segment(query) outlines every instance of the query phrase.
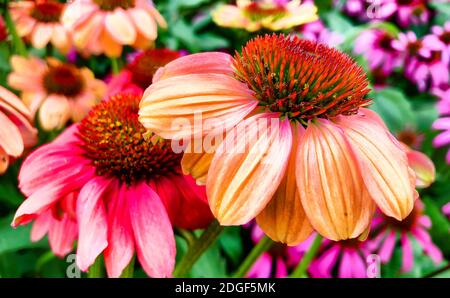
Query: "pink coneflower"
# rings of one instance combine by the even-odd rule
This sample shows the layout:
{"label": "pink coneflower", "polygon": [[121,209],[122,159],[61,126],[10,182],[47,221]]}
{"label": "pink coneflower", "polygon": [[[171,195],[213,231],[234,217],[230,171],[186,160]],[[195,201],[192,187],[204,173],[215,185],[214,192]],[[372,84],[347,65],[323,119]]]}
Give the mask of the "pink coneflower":
{"label": "pink coneflower", "polygon": [[318,20],[313,22],[302,25],[300,29],[303,38],[313,41],[326,44],[333,47],[338,45],[343,42],[343,37],[339,34],[331,31],[325,27],[321,20]]}
{"label": "pink coneflower", "polygon": [[37,130],[32,125],[31,115],[29,111],[19,98],[11,92],[0,85],[0,174],[3,174],[7,170],[10,163],[16,158],[20,157],[26,148],[33,146],[37,141]]}
{"label": "pink coneflower", "polygon": [[62,18],[64,24],[73,29],[74,44],[80,52],[88,55],[93,54],[105,54],[111,57],[117,57],[121,55],[123,47],[128,45],[138,49],[146,49],[152,46],[157,37],[157,26],[165,28],[167,25],[164,19],[150,1],[144,0],[76,0],[67,6]]}
{"label": "pink coneflower", "polygon": [[235,5],[221,5],[211,13],[215,23],[222,27],[237,28],[241,28],[251,32],[257,31],[264,28],[274,31],[289,29],[302,24],[314,21],[318,19],[317,10],[313,3],[309,3],[301,4],[301,0],[261,0],[257,1],[243,0],[237,0]]}
{"label": "pink coneflower", "polygon": [[335,271],[338,278],[367,278],[367,265],[366,261],[368,256],[371,254],[366,242],[360,241],[357,239],[353,239],[336,242],[327,240],[323,242],[319,254],[311,264],[308,271],[311,277],[316,278],[331,278],[335,276]]}
{"label": "pink coneflower", "polygon": [[377,20],[384,20],[388,18],[394,14],[396,9],[395,0],[346,0],[343,7],[344,12],[350,16],[355,17],[362,21]]}
{"label": "pink coneflower", "polygon": [[138,105],[140,97],[133,95],[117,95],[97,105],[81,123],[70,127],[52,143],[40,147],[25,160],[19,175],[20,188],[27,198],[18,209],[12,224],[15,227],[35,220],[31,237],[35,242],[48,232],[53,251],[58,255],[63,256],[72,249],[73,241],[77,240],[77,266],[85,272],[102,252],[109,277],[118,277],[133,257],[135,251],[142,267],[149,276],[156,277],[171,276],[175,260],[175,245],[172,224],[182,228],[193,229],[205,227],[212,219],[206,200],[204,188],[197,186],[192,178],[182,174],[179,166],[181,155],[173,152],[170,147],[170,143],[154,135],[146,133],[144,128],[138,121]]}
{"label": "pink coneflower", "polygon": [[214,215],[222,225],[239,225],[247,223],[256,217],[261,229],[274,240],[292,245],[300,243],[310,235],[313,229],[329,239],[340,240],[359,237],[369,225],[376,204],[388,215],[401,220],[409,215],[415,198],[414,174],[408,166],[406,152],[389,132],[378,114],[363,107],[370,103],[368,81],[363,71],[350,57],[325,45],[301,39],[295,36],[267,35],[250,40],[234,57],[224,53],[204,53],[185,56],[171,62],[157,72],[153,84],[146,90],[140,105],[140,122],[148,129],[168,139],[191,141],[195,138],[204,137],[204,150],[213,139],[220,139],[226,131],[226,136],[216,150],[189,156],[191,162],[183,169],[188,172],[202,168],[201,174],[207,172],[206,185],[209,202]]}
{"label": "pink coneflower", "polygon": [[428,38],[428,36],[422,39],[418,39],[412,31],[405,33],[400,33],[397,40],[395,40],[392,44],[394,48],[403,53],[405,61],[405,67],[404,72],[406,77],[415,83],[420,91],[425,91],[428,87],[439,86],[442,84],[447,84],[449,80],[449,68],[448,70],[450,56],[443,47],[443,44],[435,38]]}
{"label": "pink coneflower", "polygon": [[427,6],[428,0],[397,0],[395,1],[390,1],[395,5],[393,8],[396,14],[397,21],[399,25],[403,27],[407,27],[412,24],[416,25],[421,24],[425,24],[430,20],[431,14]]}
{"label": "pink coneflower", "polygon": [[447,53],[450,53],[450,21],[447,21],[442,27],[437,25],[432,27],[432,35],[429,35],[429,38],[436,39],[438,39],[434,42],[439,42],[441,43],[443,48],[446,49]]}
{"label": "pink coneflower", "polygon": [[442,207],[442,211],[450,220],[450,202],[448,203]]}
{"label": "pink coneflower", "polygon": [[61,52],[66,53],[70,48],[72,44],[71,32],[61,24],[61,16],[65,8],[65,4],[55,0],[37,0],[35,1],[11,1],[9,5],[13,19],[15,22],[19,35],[29,41],[30,41],[34,48],[43,48],[49,44],[51,44],[57,48]]}
{"label": "pink coneflower", "polygon": [[85,67],[79,68],[72,64],[62,62],[53,58],[49,58],[46,62],[35,57],[26,58],[14,55],[11,59],[12,72],[8,75],[8,82],[10,86],[20,91],[22,99],[30,109],[33,116],[39,110],[39,120],[42,127],[46,130],[60,129],[64,127],[68,121],[79,122],[102,97],[107,86],[102,81],[95,78],[93,72]]}
{"label": "pink coneflower", "polygon": [[414,260],[412,244],[412,240],[416,241],[422,249],[424,254],[428,255],[434,262],[437,266],[443,259],[442,254],[438,247],[434,245],[428,232],[431,226],[431,221],[428,216],[423,214],[423,203],[417,199],[414,209],[409,216],[402,221],[398,221],[392,218],[380,215],[374,219],[372,226],[372,230],[375,236],[370,241],[370,246],[378,251],[378,254],[382,263],[386,263],[390,260],[396,244],[400,242],[402,253],[402,263],[401,272],[408,272],[413,268]]}
{"label": "pink coneflower", "polygon": [[[247,278],[267,278],[271,277],[280,278],[287,277],[289,271],[295,267],[299,262],[304,254],[310,247],[314,237],[312,236],[300,244],[295,246],[287,246],[284,244],[274,242],[269,251],[263,253],[255,262],[247,274]],[[264,233],[258,225],[254,224],[252,227],[251,235],[252,241],[256,244],[264,237]]]}
{"label": "pink coneflower", "polygon": [[[433,129],[442,131],[435,137],[433,141],[433,145],[438,148],[446,146],[450,144],[450,118],[449,116],[445,116],[436,120],[433,124]],[[446,155],[446,160],[449,165],[450,163],[450,150],[449,150]]]}
{"label": "pink coneflower", "polygon": [[142,95],[143,91],[152,83],[153,77],[157,70],[171,61],[177,59],[182,55],[179,52],[168,49],[150,49],[135,55],[132,61],[117,75],[112,78],[108,85],[107,96],[113,95],[120,92],[137,94]]}
{"label": "pink coneflower", "polygon": [[394,37],[387,32],[381,29],[370,29],[362,32],[355,41],[354,51],[356,54],[360,54],[364,56],[368,62],[371,70],[381,70],[384,74],[389,75],[393,70],[396,67],[400,65],[399,53],[393,46]]}

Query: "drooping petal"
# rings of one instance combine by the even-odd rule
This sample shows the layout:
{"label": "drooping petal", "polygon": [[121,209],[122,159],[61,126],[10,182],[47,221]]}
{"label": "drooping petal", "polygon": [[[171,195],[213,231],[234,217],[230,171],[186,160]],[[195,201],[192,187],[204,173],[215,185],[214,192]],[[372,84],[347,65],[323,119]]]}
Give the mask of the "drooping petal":
{"label": "drooping petal", "polygon": [[48,233],[50,226],[52,222],[52,211],[50,210],[42,214],[37,217],[33,224],[31,231],[31,235],[30,237],[33,242],[39,241],[41,239]]}
{"label": "drooping petal", "polygon": [[404,272],[408,272],[413,268],[413,264],[414,260],[413,251],[411,243],[406,232],[402,232],[401,235],[402,255],[402,271]]}
{"label": "drooping petal", "polygon": [[0,175],[4,173],[8,169],[9,163],[9,158],[8,154],[4,151],[2,147],[0,145]]}
{"label": "drooping petal", "polygon": [[248,278],[268,278],[271,276],[272,266],[272,258],[270,254],[266,252],[265,252],[258,258],[250,269],[246,276]]}
{"label": "drooping petal", "polygon": [[57,95],[50,95],[42,104],[39,111],[39,119],[40,123],[45,130],[62,129],[67,122],[70,117],[70,105],[68,100],[66,97]]}
{"label": "drooping petal", "polygon": [[0,146],[7,154],[12,156],[17,157],[21,155],[24,149],[24,145],[22,137],[18,127],[0,110]]}
{"label": "drooping petal", "polygon": [[48,235],[50,246],[56,256],[63,257],[72,251],[74,242],[77,236],[77,223],[73,220],[65,213],[60,220],[53,217],[50,224]]}
{"label": "drooping petal", "polygon": [[436,173],[434,164],[430,158],[424,154],[418,151],[410,150],[407,154],[409,166],[413,169],[416,175],[416,187],[425,188],[431,185],[435,180],[435,175]]}
{"label": "drooping petal", "polygon": [[34,48],[44,48],[48,43],[51,39],[53,31],[53,26],[42,23],[38,23],[35,28],[33,32],[31,41]]}
{"label": "drooping petal", "polygon": [[406,153],[402,150],[400,146],[393,141],[394,137],[381,125],[369,117],[362,115],[357,115],[353,116],[339,116],[336,123],[343,129],[347,139],[355,153],[363,178],[370,195],[375,201],[380,209],[387,215],[395,218],[400,221],[408,216],[413,208],[416,195],[414,186],[415,180],[413,171],[409,168]]}
{"label": "drooping petal", "polygon": [[121,8],[117,8],[111,13],[107,13],[105,20],[105,26],[106,30],[110,33],[111,37],[119,43],[125,45],[133,44],[136,38],[137,33],[134,27],[132,22],[125,11]]}
{"label": "drooping petal", "polygon": [[385,238],[379,251],[379,253],[380,259],[382,263],[388,263],[391,258],[395,245],[397,241],[397,235],[395,231],[396,230],[392,230],[387,233],[387,234]]}
{"label": "drooping petal", "polygon": [[249,118],[228,133],[226,138],[217,150],[210,167],[206,184],[209,203],[215,217],[224,225],[240,225],[248,222],[261,212],[273,196],[284,176],[292,144],[292,134],[289,120],[280,121],[275,114],[259,114]]}
{"label": "drooping petal", "polygon": [[168,177],[162,177],[158,179],[153,183],[154,187],[153,188],[158,195],[165,206],[170,219],[174,226],[181,228],[193,230],[196,229],[204,228],[212,221],[213,217],[207,202],[205,190],[205,187],[196,185],[195,181],[191,176],[177,175],[173,175]]}
{"label": "drooping petal", "polygon": [[170,277],[174,268],[176,251],[175,246],[175,241],[171,224],[163,204],[157,194],[147,185],[143,183],[127,190],[127,197],[130,213],[131,223],[133,230],[138,259],[144,270],[150,277]]}
{"label": "drooping petal", "polygon": [[193,74],[174,77],[156,82],[147,89],[140,104],[139,119],[145,128],[165,138],[174,139],[188,139],[192,136],[199,137],[209,134],[223,133],[238,123],[254,109],[258,102],[253,97],[251,92],[246,86],[228,75],[218,74]]}
{"label": "drooping petal", "polygon": [[77,216],[77,220],[79,227],[79,234],[77,252],[77,266],[83,271],[87,271],[90,266],[94,263],[99,254],[105,249],[108,244],[107,238],[108,228],[105,208],[102,197],[110,182],[110,181],[100,177],[96,177],[91,180],[82,188],[78,197],[76,210]]}
{"label": "drooping petal", "polygon": [[296,161],[297,165],[296,174],[298,187],[302,204],[306,214],[314,229],[327,238],[335,241],[355,238],[362,234],[370,222],[375,207],[364,184],[354,155],[341,129],[326,119],[309,123],[305,133],[299,144]]}
{"label": "drooping petal", "polygon": [[133,257],[135,249],[134,244],[133,232],[130,219],[130,213],[127,202],[126,191],[126,185],[116,186],[116,189],[111,189],[111,194],[114,194],[108,207],[108,246],[104,252],[105,264],[109,277],[116,278],[120,276]]}
{"label": "drooping petal", "polygon": [[296,182],[295,167],[296,169],[296,155],[298,144],[304,132],[304,128],[300,126],[292,128],[293,136],[293,143],[285,175],[282,181],[272,199],[257,217],[257,223],[271,239],[290,245],[296,245],[307,239],[313,230],[307,218],[301,203],[299,192]]}
{"label": "drooping petal", "polygon": [[156,22],[145,10],[137,8],[129,10],[129,13],[131,17],[134,24],[143,36],[145,36],[147,39],[154,40],[157,38],[157,26]]}

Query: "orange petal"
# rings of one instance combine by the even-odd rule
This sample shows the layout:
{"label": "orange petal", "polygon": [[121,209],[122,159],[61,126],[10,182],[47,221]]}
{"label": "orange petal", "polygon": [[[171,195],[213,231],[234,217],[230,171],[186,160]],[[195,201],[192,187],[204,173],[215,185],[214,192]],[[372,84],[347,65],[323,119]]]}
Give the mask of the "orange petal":
{"label": "orange petal", "polygon": [[100,38],[100,42],[102,46],[104,52],[107,56],[112,57],[118,57],[121,55],[122,51],[122,45],[117,42],[116,40],[111,37],[109,32],[107,30],[103,30],[101,33]]}
{"label": "orange petal", "polygon": [[415,180],[413,171],[409,168],[406,154],[399,145],[394,142],[394,137],[382,125],[375,121],[370,117],[363,115],[356,115],[352,116],[339,116],[336,122],[343,130],[354,152],[362,173],[364,181],[371,196],[375,201],[382,212],[389,216],[393,217],[400,221],[408,216],[413,208],[415,197],[414,180]]}
{"label": "orange petal", "polygon": [[231,68],[232,58],[229,54],[217,52],[209,52],[207,53],[201,53],[189,55],[179,58],[169,63],[165,66],[160,68],[155,74],[153,81],[154,82],[176,76],[192,74],[222,74],[233,75],[233,69]]}
{"label": "orange petal", "polygon": [[105,20],[105,27],[110,34],[110,35],[114,40],[123,45],[130,45],[135,42],[137,33],[134,26],[132,22],[125,11],[121,8],[117,8],[111,13],[107,13]]}
{"label": "orange petal", "polygon": [[245,28],[249,31],[255,31],[261,28],[258,26],[248,18],[246,16],[241,9],[233,5],[222,5],[216,9],[212,12],[212,16],[213,20],[218,26],[232,28]]}
{"label": "orange petal", "polygon": [[328,120],[318,120],[314,122],[310,122],[303,137],[298,146],[296,176],[302,204],[308,218],[314,229],[326,238],[336,241],[355,238],[362,234],[371,221],[375,206],[368,193],[363,181],[353,153],[342,131]]}
{"label": "orange petal", "polygon": [[[263,23],[265,27],[266,27],[272,30],[280,30],[287,29],[307,23],[315,21],[318,19],[317,11],[317,7],[312,4],[295,5],[295,4],[290,7],[289,7],[287,15],[278,19],[274,22],[272,18],[268,23]],[[293,2],[289,3],[293,4]]]}
{"label": "orange petal", "polygon": [[45,100],[40,108],[39,113],[39,120],[44,130],[62,129],[67,122],[70,116],[70,106],[67,98],[61,96],[55,95],[51,95]]}
{"label": "orange petal", "polygon": [[17,126],[0,110],[0,147],[3,148],[4,152],[12,156],[17,157],[21,155],[24,149],[23,139]]}
{"label": "orange petal", "polygon": [[152,6],[150,6],[149,8],[148,6],[148,11],[152,14],[159,26],[165,29],[166,27],[167,29],[167,24],[164,18],[159,12],[157,9]]}
{"label": "orange petal", "polygon": [[[238,123],[255,108],[258,102],[253,98],[252,93],[246,86],[228,75],[218,74],[194,74],[190,75],[178,76],[156,82],[147,89],[140,104],[139,119],[145,128],[165,138],[174,139],[188,139],[192,136],[199,137],[209,134],[223,133]],[[210,122],[216,123],[207,127]]]}
{"label": "orange petal", "polygon": [[413,169],[416,175],[416,187],[425,188],[431,185],[435,180],[436,173],[434,164],[430,158],[424,154],[418,151],[412,150],[407,151],[408,162],[409,166]]}
{"label": "orange petal", "polygon": [[45,47],[51,39],[53,32],[53,25],[49,25],[41,23],[38,23],[35,28],[32,34],[32,37],[31,42],[34,47],[39,49]]}
{"label": "orange petal", "polygon": [[296,183],[296,177],[295,173],[296,163],[296,153],[299,140],[304,132],[304,128],[300,126],[298,127],[293,127],[293,143],[285,175],[274,196],[260,214],[256,218],[258,224],[261,228],[272,240],[284,243],[288,245],[296,245],[307,239],[313,230],[302,206],[298,189]]}
{"label": "orange petal", "polygon": [[8,154],[4,151],[2,147],[0,145],[0,175],[6,172],[7,169],[9,165],[9,158]]}
{"label": "orange petal", "polygon": [[144,9],[137,8],[129,10],[129,13],[134,24],[141,34],[147,38],[147,39],[154,40],[157,38],[157,25],[155,21]]}
{"label": "orange petal", "polygon": [[53,33],[51,41],[54,46],[59,50],[64,53],[68,52],[70,48],[70,44],[68,34],[65,30],[61,25],[55,25],[53,29]]}
{"label": "orange petal", "polygon": [[81,50],[87,47],[89,43],[94,43],[99,42],[92,38],[97,32],[103,28],[104,16],[103,14],[94,14],[91,19],[87,20],[83,25],[76,29],[73,33],[73,40],[76,47]]}
{"label": "orange petal", "polygon": [[30,111],[28,109],[20,99],[13,93],[5,88],[4,88],[0,86],[0,102],[3,101],[5,102],[12,107],[25,116],[30,119],[31,117]]}
{"label": "orange petal", "polygon": [[[245,224],[258,215],[271,199],[280,184],[286,169],[292,144],[292,134],[289,120],[280,121],[274,114],[259,114],[246,119],[237,127],[228,133],[226,138],[217,149],[209,170],[206,186],[209,203],[214,215],[222,225],[238,225]],[[271,119],[277,120],[274,124]]]}

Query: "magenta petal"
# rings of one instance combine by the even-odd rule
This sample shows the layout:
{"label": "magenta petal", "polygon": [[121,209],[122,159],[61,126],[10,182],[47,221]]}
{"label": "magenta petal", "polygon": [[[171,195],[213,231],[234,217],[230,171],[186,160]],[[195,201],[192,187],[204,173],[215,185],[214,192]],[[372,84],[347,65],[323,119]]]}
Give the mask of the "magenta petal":
{"label": "magenta petal", "polygon": [[352,259],[350,253],[345,250],[343,250],[341,260],[339,266],[338,274],[339,278],[351,278],[352,276],[352,268],[353,264],[352,263]]}
{"label": "magenta petal", "polygon": [[331,278],[331,272],[336,263],[338,257],[340,252],[340,248],[339,245],[334,245],[328,250],[323,253],[317,260],[313,261],[312,265],[310,266],[309,270],[312,276],[316,278]]}
{"label": "magenta petal", "polygon": [[358,252],[359,251],[354,250],[354,251],[349,252],[351,259],[352,277],[357,278],[362,278],[367,277],[366,266],[361,256]]}
{"label": "magenta petal", "polygon": [[77,218],[79,226],[79,236],[77,254],[77,265],[82,271],[86,271],[95,261],[98,255],[105,249],[108,244],[107,237],[108,228],[105,208],[102,197],[110,182],[101,177],[97,177],[89,181],[81,190],[77,202]]}
{"label": "magenta petal", "polygon": [[401,235],[402,255],[402,272],[408,272],[412,269],[414,261],[412,246],[407,234],[403,231]]}
{"label": "magenta petal", "polygon": [[265,252],[257,259],[249,271],[246,276],[248,278],[269,278],[271,274],[272,268],[272,258],[269,253]]}
{"label": "magenta petal", "polygon": [[392,231],[390,231],[383,243],[379,252],[379,257],[380,255],[381,262],[386,263],[390,260],[394,249],[397,238],[396,233],[393,229]]}
{"label": "magenta petal", "polygon": [[50,246],[53,252],[59,257],[63,257],[67,254],[72,251],[74,242],[77,236],[77,225],[75,221],[69,218],[68,214],[64,214],[60,220],[53,218],[51,222],[48,235],[49,239]]}
{"label": "magenta petal", "polygon": [[275,278],[282,278],[287,277],[288,274],[286,264],[284,260],[280,257],[279,256],[276,260],[276,267]]}
{"label": "magenta petal", "polygon": [[134,244],[133,233],[129,216],[130,212],[127,203],[127,198],[125,197],[126,185],[122,185],[121,187],[115,186],[111,192],[111,201],[108,207],[108,246],[104,252],[105,263],[109,278],[110,277],[119,277],[124,269],[130,262],[134,254]]}
{"label": "magenta petal", "polygon": [[176,251],[174,235],[170,221],[164,206],[159,197],[148,185],[142,183],[137,186],[127,189],[127,200],[129,204],[131,222],[133,230],[138,258],[145,272],[152,277],[170,277],[174,268]]}
{"label": "magenta petal", "polygon": [[41,240],[49,230],[52,219],[52,214],[51,210],[49,210],[42,214],[37,217],[33,224],[31,232],[31,241],[35,242]]}

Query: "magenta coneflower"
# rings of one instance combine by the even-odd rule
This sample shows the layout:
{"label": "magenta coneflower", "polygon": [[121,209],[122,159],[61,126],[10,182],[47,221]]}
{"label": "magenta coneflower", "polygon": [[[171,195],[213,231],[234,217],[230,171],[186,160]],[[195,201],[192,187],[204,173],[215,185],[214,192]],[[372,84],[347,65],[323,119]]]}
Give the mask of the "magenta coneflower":
{"label": "magenta coneflower", "polygon": [[336,242],[327,240],[323,243],[318,256],[310,265],[309,270],[311,277],[318,278],[331,278],[336,276],[340,278],[367,278],[366,259],[371,254],[366,243],[357,239],[352,239]]}
{"label": "magenta coneflower", "polygon": [[371,70],[381,70],[384,74],[389,75],[394,69],[396,67],[400,65],[399,53],[398,50],[393,47],[394,36],[380,29],[369,29],[361,33],[355,42],[354,53],[363,55],[367,60]]}
{"label": "magenta coneflower", "polygon": [[81,270],[86,271],[100,254],[104,254],[106,268],[109,276],[118,277],[136,252],[141,265],[148,275],[154,277],[171,276],[175,260],[175,244],[172,225],[192,229],[205,227],[212,217],[207,204],[204,188],[197,186],[192,178],[182,175],[180,167],[181,155],[173,153],[170,143],[152,134],[145,134],[145,129],[138,121],[138,106],[140,97],[132,95],[118,95],[96,106],[82,122],[69,128],[53,142],[38,149],[25,160],[19,175],[20,188],[27,198],[18,209],[12,224],[15,227],[35,220],[31,239],[36,240],[48,233],[54,253],[61,256],[71,251],[73,241],[77,239],[77,264]]}
{"label": "magenta coneflower", "polygon": [[377,251],[382,263],[387,263],[391,259],[395,246],[399,241],[402,251],[402,263],[401,272],[408,272],[413,268],[414,260],[412,244],[413,239],[419,244],[425,254],[433,260],[435,264],[439,264],[443,259],[441,251],[433,243],[428,231],[431,226],[431,221],[428,216],[423,214],[423,203],[417,199],[414,209],[408,217],[402,221],[398,221],[392,218],[381,215],[373,219],[372,229],[375,235],[370,242],[370,246]]}

